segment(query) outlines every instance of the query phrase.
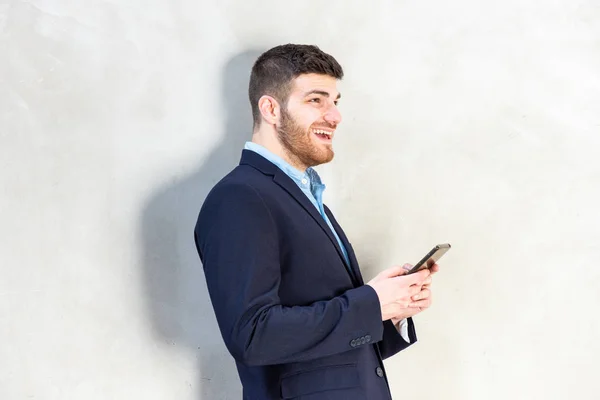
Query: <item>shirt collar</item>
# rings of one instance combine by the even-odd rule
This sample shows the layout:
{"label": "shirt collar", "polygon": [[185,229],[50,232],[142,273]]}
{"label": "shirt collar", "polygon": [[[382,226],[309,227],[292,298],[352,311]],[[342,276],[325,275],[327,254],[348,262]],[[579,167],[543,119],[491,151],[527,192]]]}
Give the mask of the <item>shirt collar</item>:
{"label": "shirt collar", "polygon": [[312,189],[315,186],[323,185],[320,177],[314,169],[309,167],[304,173],[295,168],[282,158],[261,145],[250,141],[245,143],[244,149],[253,151],[262,156],[277,166],[293,180],[298,186]]}

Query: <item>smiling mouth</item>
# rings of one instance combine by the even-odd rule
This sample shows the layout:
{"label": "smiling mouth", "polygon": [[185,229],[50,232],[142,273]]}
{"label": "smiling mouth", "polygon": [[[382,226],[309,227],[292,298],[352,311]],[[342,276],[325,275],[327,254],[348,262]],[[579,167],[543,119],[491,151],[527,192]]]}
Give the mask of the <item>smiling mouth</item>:
{"label": "smiling mouth", "polygon": [[312,129],[312,132],[318,137],[323,140],[327,141],[331,141],[333,137],[334,132],[332,131],[325,130],[321,129]]}

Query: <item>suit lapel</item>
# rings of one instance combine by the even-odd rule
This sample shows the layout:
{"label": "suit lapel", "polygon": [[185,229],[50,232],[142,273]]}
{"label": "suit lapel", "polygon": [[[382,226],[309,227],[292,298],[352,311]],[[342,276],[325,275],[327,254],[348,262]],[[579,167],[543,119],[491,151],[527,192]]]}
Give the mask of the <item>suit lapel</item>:
{"label": "suit lapel", "polygon": [[326,222],[317,209],[293,180],[282,171],[275,172],[274,181],[291,195],[311,216],[327,235],[332,243],[335,247],[344,264],[346,263],[343,253],[336,238],[335,237]]}
{"label": "suit lapel", "polygon": [[332,224],[344,246],[347,252],[350,263],[350,267],[352,271],[353,276],[357,282],[359,286],[364,284],[364,282],[361,274],[356,256],[350,243],[347,237],[341,227],[337,222],[332,213],[328,207],[324,206],[325,212],[330,220]]}

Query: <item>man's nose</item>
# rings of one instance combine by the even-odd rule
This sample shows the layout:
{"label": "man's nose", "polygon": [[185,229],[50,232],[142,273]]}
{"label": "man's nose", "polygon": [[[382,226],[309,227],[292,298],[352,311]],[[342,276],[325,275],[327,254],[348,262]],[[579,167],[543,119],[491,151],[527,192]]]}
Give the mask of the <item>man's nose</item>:
{"label": "man's nose", "polygon": [[324,116],[324,120],[327,122],[332,125],[337,125],[342,122],[342,117],[336,105],[332,105],[327,111]]}

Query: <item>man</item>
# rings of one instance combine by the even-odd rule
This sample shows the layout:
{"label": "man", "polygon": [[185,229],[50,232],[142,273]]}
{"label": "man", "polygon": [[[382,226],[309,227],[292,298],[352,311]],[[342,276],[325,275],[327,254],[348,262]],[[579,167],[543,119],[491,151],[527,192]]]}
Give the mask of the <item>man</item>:
{"label": "man", "polygon": [[201,209],[195,231],[196,246],[202,262],[211,299],[224,342],[235,360],[243,388],[243,398],[248,400],[305,399],[383,400],[391,397],[382,360],[404,349],[417,340],[411,317],[430,306],[430,274],[437,271],[438,267],[403,276],[409,266],[388,268],[365,285],[352,246],[331,212],[322,202],[323,185],[317,173],[311,167],[331,161],[334,155],[332,144],[341,116],[337,106],[340,95],[335,85],[343,76],[342,68],[334,58],[314,46],[288,44],[276,47],[261,55],[255,63],[251,73],[249,92],[254,121],[252,141],[247,143],[242,153],[240,164],[214,187],[207,197]]}

